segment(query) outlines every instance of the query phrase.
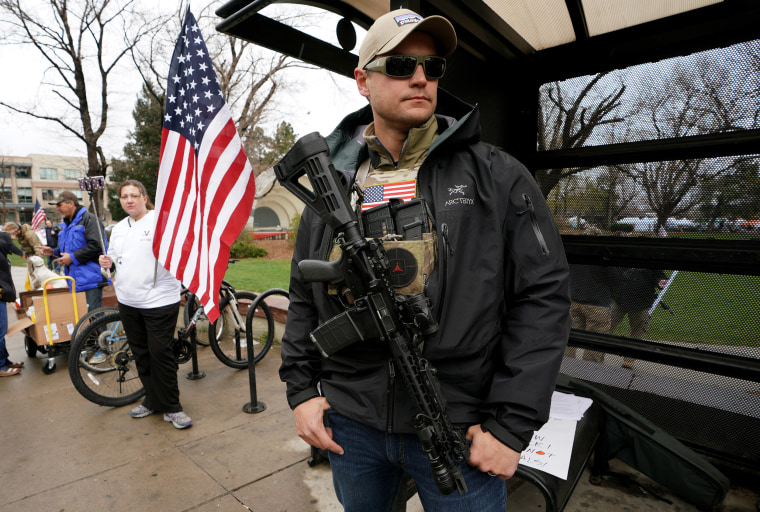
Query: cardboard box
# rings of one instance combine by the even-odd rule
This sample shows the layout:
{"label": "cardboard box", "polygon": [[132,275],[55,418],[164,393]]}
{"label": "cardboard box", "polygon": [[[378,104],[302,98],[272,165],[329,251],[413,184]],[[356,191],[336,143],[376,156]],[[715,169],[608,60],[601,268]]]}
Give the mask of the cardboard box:
{"label": "cardboard box", "polygon": [[[50,333],[48,333],[48,324],[46,319],[44,299],[40,291],[40,296],[31,297],[35,312],[35,323],[32,331],[35,342],[39,345],[49,344],[52,337],[52,343],[58,343],[69,341],[77,320],[74,313],[74,303],[71,293],[48,293],[47,302],[50,319]],[[76,293],[77,312],[80,319],[87,311],[87,305],[84,291]]]}
{"label": "cardboard box", "polygon": [[35,324],[33,323],[29,317],[23,316],[23,317],[12,323],[8,327],[6,335],[8,337],[13,335]]}
{"label": "cardboard box", "polygon": [[[43,297],[43,289],[35,289],[37,290],[23,291],[18,294],[20,302],[20,310],[23,315],[27,308],[33,305],[33,297]],[[48,290],[47,296],[50,297],[57,294],[65,294],[71,302],[70,295],[72,294],[68,288],[54,288]]]}

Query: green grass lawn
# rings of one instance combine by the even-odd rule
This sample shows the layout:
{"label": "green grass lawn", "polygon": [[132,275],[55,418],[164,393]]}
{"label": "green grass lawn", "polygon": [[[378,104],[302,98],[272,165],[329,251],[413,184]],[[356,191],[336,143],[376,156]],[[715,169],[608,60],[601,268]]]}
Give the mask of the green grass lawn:
{"label": "green grass lawn", "polygon": [[9,261],[12,266],[26,267],[27,265],[26,260],[23,258],[14,254],[9,254],[8,257]]}
{"label": "green grass lawn", "polygon": [[287,290],[289,284],[290,264],[290,260],[269,260],[257,258],[250,259],[242,259],[235,263],[230,265],[224,278],[228,281],[238,290],[245,290],[257,292],[262,292],[272,288],[281,288]]}
{"label": "green grass lawn", "polygon": [[[685,272],[679,272],[664,296],[664,300],[676,315],[672,315],[659,306],[653,314],[650,328],[646,335],[646,339],[657,340],[758,347],[760,343],[760,317],[756,308],[760,300],[760,277],[734,275]],[[618,328],[615,334],[626,335],[630,332],[626,319]]]}

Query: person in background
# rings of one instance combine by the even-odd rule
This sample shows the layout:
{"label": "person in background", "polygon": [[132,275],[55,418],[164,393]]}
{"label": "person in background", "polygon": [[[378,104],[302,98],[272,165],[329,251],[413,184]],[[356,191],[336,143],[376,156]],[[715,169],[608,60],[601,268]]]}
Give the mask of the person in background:
{"label": "person in background", "polygon": [[19,244],[23,253],[23,257],[27,260],[27,269],[30,274],[33,270],[31,264],[27,257],[35,255],[42,257],[43,254],[39,247],[42,243],[36,233],[32,230],[30,225],[26,224],[22,225],[12,221],[4,224],[3,229],[6,232],[12,237],[18,240]]}
{"label": "person in background", "polygon": [[129,414],[134,418],[144,418],[156,412],[162,412],[164,421],[171,422],[178,430],[192,426],[191,418],[184,413],[180,403],[177,376],[178,364],[172,347],[180,305],[181,283],[156,261],[152,249],[155,220],[155,214],[143,184],[135,180],[127,180],[120,185],[118,191],[121,206],[128,216],[113,227],[108,254],[99,256],[100,267],[115,272],[114,285],[120,314],[135,360],[138,373],[145,390],[145,397],[142,404],[132,409]]}
{"label": "person in background", "polygon": [[[60,227],[54,224],[48,217],[45,221],[45,232],[47,241],[46,245],[52,249],[56,249],[58,244],[58,234],[60,231]],[[55,271],[56,273],[60,271],[60,267],[53,256],[47,256],[47,264],[49,269]]]}
{"label": "person in background", "polygon": [[14,244],[9,234],[5,232],[0,232],[0,377],[7,377],[19,375],[24,366],[24,362],[14,362],[10,361],[8,352],[6,346],[6,335],[8,326],[7,307],[7,302],[13,302],[16,297],[16,293],[11,273],[11,267],[7,257],[8,253],[13,252],[20,255],[23,254]]}
{"label": "person in background", "polygon": [[[611,325],[611,316],[610,309],[612,301],[612,288],[615,282],[615,270],[611,267],[575,264],[570,264],[570,294],[571,300],[570,313],[572,324],[572,328],[601,333],[608,333]],[[583,360],[601,363],[605,360],[602,352],[584,349]],[[575,358],[577,349],[569,346],[564,353],[568,357]]]}
{"label": "person in background", "polygon": [[51,205],[55,205],[62,218],[61,229],[57,238],[57,248],[46,246],[39,247],[45,256],[55,256],[57,263],[65,268],[65,275],[72,277],[75,281],[77,292],[84,290],[89,312],[102,306],[102,287],[110,284],[98,265],[98,258],[104,251],[105,235],[97,218],[84,207],[78,203],[78,199],[74,193],[69,191],[63,191]]}
{"label": "person in background", "polygon": [[[649,310],[657,296],[656,290],[662,290],[667,283],[667,278],[663,270],[632,268],[617,268],[618,279],[612,289],[612,302],[610,310],[611,324],[608,332],[612,334],[627,314],[631,331],[629,337],[642,340],[649,327],[651,319]],[[622,366],[629,369],[633,368],[634,358],[625,357]]]}
{"label": "person in background", "polygon": [[383,195],[373,192],[401,181],[431,208],[439,244],[427,257],[438,260],[437,268],[425,277],[422,292],[430,298],[440,330],[424,340],[423,355],[436,370],[452,423],[461,427],[469,444],[469,459],[459,465],[469,491],[444,495],[436,487],[428,458],[412,424],[416,410],[385,343],[375,339],[353,344],[324,359],[310,337],[311,330],[345,310],[323,283],[304,283],[296,269],[304,259],[324,259],[333,246],[335,233],[308,208],[298,228],[290,284],[290,303],[282,346],[281,379],[287,383],[287,396],[298,435],[314,447],[328,450],[336,494],[347,512],[371,512],[391,509],[405,471],[414,479],[423,506],[430,511],[504,511],[506,500],[505,480],[514,474],[522,452],[546,420],[569,331],[568,270],[561,239],[551,214],[531,174],[517,159],[480,140],[479,110],[437,89],[446,67],[445,57],[454,51],[458,42],[452,24],[440,15],[424,18],[405,8],[380,16],[368,31],[359,51],[359,66],[353,71],[359,92],[370,105],[346,117],[326,140],[335,166],[348,172],[348,187],[363,187],[362,202],[382,201]]}

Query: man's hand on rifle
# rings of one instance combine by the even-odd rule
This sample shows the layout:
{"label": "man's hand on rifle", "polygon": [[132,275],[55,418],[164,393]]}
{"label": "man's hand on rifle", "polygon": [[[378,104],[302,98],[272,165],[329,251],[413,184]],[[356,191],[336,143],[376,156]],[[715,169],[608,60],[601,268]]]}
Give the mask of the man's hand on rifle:
{"label": "man's hand on rifle", "polygon": [[323,422],[324,412],[331,407],[325,397],[316,397],[300,404],[293,410],[295,418],[295,422],[297,434],[305,441],[309,444],[320,449],[325,449],[341,455],[343,454],[343,448],[332,440],[332,429],[325,427]]}
{"label": "man's hand on rifle", "polygon": [[489,432],[484,432],[479,424],[470,427],[465,437],[473,442],[470,447],[470,456],[468,463],[481,471],[504,480],[512,477],[517,468],[520,458],[520,453],[513,450],[499,441]]}

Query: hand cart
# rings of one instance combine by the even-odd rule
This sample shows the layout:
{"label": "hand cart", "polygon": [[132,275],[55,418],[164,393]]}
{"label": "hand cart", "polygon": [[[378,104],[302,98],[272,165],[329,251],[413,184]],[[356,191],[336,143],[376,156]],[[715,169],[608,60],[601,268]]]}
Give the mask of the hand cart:
{"label": "hand cart", "polygon": [[[35,357],[37,351],[49,356],[42,368],[43,373],[50,374],[54,372],[56,368],[55,356],[69,353],[71,343],[69,334],[78,321],[80,308],[86,310],[86,302],[83,296],[77,298],[75,280],[68,276],[58,276],[47,279],[42,285],[42,302],[45,314],[43,322],[41,311],[35,311],[32,323],[23,329],[25,336],[24,340],[26,352],[29,357]],[[56,311],[51,311],[47,285],[54,280],[71,280],[71,286],[72,308],[56,299]],[[21,302],[21,306],[17,311],[18,317],[26,317],[26,310],[33,302],[34,297],[39,295],[26,292],[26,296]],[[56,296],[62,294],[62,289],[55,289],[60,291],[53,292]],[[85,304],[77,304],[83,300]],[[67,307],[61,309],[62,305]]]}

